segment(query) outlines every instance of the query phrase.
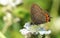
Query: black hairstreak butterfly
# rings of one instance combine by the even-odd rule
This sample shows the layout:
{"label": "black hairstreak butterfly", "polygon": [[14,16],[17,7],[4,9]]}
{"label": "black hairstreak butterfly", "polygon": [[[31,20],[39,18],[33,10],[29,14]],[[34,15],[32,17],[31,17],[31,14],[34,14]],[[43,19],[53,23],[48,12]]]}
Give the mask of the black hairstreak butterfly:
{"label": "black hairstreak butterfly", "polygon": [[36,24],[36,25],[45,23],[50,21],[50,16],[47,11],[46,11],[41,8],[36,4],[33,4],[31,8],[31,16],[32,24]]}

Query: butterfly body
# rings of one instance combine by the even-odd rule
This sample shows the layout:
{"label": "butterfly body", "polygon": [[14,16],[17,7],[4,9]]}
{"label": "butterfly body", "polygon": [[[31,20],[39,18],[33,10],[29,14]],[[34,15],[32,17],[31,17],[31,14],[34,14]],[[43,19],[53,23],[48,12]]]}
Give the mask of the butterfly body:
{"label": "butterfly body", "polygon": [[45,11],[38,6],[37,4],[33,4],[31,8],[31,15],[32,23],[38,25],[38,24],[42,24],[50,21],[50,16],[47,11]]}

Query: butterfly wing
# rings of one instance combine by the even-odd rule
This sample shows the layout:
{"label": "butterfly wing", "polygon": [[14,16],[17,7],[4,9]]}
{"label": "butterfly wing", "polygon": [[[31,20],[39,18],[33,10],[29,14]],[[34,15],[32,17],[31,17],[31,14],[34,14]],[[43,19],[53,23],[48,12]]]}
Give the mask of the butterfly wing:
{"label": "butterfly wing", "polygon": [[47,17],[49,17],[48,13],[42,9],[36,4],[33,4],[31,8],[31,15],[32,23],[35,24],[41,24],[46,22],[50,19]]}

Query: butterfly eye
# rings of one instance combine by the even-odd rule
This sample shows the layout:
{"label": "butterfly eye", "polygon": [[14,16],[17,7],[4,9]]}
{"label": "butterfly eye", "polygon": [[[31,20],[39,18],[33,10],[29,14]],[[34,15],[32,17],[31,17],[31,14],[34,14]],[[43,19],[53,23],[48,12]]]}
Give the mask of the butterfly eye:
{"label": "butterfly eye", "polygon": [[49,15],[48,17],[50,17]]}

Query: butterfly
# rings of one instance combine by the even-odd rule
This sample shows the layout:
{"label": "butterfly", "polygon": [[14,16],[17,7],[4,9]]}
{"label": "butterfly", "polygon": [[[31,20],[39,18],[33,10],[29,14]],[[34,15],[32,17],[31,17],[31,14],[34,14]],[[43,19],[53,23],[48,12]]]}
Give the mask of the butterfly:
{"label": "butterfly", "polygon": [[36,4],[33,4],[31,8],[31,16],[32,24],[36,24],[36,25],[45,23],[50,22],[50,16],[47,11],[43,10],[41,7]]}

